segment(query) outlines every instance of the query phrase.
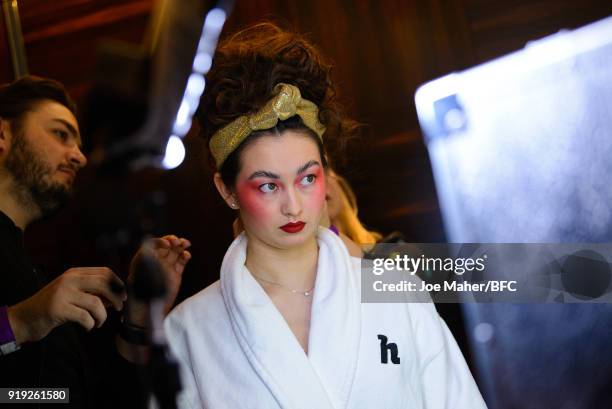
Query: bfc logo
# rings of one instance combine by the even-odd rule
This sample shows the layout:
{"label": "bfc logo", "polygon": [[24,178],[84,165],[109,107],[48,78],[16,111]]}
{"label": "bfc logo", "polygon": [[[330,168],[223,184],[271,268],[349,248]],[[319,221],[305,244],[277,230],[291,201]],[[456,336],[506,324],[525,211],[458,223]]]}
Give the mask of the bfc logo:
{"label": "bfc logo", "polygon": [[388,339],[387,336],[378,334],[378,339],[380,340],[380,344],[381,364],[387,364],[390,354],[390,359],[393,364],[400,364],[400,360],[399,356],[398,347],[396,343],[388,343]]}

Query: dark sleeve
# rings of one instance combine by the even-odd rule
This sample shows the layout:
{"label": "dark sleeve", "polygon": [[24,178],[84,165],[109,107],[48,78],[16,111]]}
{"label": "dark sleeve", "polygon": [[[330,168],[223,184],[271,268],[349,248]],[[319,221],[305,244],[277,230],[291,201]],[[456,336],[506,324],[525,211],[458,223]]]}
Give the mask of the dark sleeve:
{"label": "dark sleeve", "polygon": [[147,367],[134,364],[124,359],[118,352],[115,345],[115,338],[119,328],[119,313],[109,313],[109,317],[103,327],[92,332],[87,338],[86,342],[92,375],[92,392],[95,402],[94,407],[99,409],[114,408],[132,408],[136,409],[147,408],[146,390],[147,382]]}

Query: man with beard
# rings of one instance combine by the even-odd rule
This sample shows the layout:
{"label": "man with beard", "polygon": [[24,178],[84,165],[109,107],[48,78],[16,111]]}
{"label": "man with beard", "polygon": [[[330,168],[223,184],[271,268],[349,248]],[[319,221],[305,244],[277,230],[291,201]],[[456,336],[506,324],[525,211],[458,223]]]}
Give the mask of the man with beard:
{"label": "man with beard", "polygon": [[[107,306],[121,311],[127,298],[122,281],[107,267],[85,267],[71,268],[49,283],[32,267],[23,244],[23,232],[30,223],[55,213],[70,195],[76,174],[87,162],[81,150],[81,139],[75,113],[75,106],[61,84],[51,80],[34,77],[25,77],[0,88],[0,387],[70,387],[70,405],[61,407],[94,407],[97,392],[91,380],[91,368],[80,339],[79,326],[88,331],[103,324],[107,317]],[[181,274],[190,256],[186,249],[190,243],[173,235],[153,240],[147,251],[160,261],[170,285],[169,305],[173,302],[179,287]],[[130,360],[134,358],[124,340],[118,342],[122,355]],[[130,322],[125,326],[133,329],[145,326],[144,314],[138,314],[139,322]],[[126,371],[134,371],[127,362],[120,362]],[[145,249],[141,249],[135,258],[136,266]]]}

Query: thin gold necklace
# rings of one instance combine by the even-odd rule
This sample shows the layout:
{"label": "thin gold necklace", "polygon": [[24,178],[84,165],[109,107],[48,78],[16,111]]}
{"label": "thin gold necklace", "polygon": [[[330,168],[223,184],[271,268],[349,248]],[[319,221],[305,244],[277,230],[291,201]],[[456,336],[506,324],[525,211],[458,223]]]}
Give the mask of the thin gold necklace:
{"label": "thin gold necklace", "polygon": [[306,291],[302,291],[294,289],[292,289],[281,284],[264,279],[253,274],[252,274],[257,280],[273,285],[279,286],[280,287],[295,294],[300,294],[306,297],[310,296],[314,290],[314,286],[310,289]]}

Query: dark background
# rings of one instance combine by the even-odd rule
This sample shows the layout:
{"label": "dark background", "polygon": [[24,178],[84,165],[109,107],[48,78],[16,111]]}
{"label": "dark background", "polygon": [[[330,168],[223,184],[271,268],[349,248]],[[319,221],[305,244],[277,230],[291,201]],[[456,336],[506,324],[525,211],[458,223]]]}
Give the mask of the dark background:
{"label": "dark background", "polygon": [[[271,19],[306,33],[334,63],[334,74],[347,110],[353,118],[367,125],[363,137],[352,144],[340,172],[350,180],[357,194],[361,218],[368,227],[386,233],[399,230],[412,242],[437,242],[445,239],[429,162],[416,117],[413,95],[419,84],[453,71],[460,70],[521,48],[527,41],[543,37],[564,28],[574,28],[612,14],[612,2],[608,0],[315,0],[294,2],[277,0],[239,0],[223,31],[227,33],[263,19]],[[185,162],[177,169],[166,172],[154,170],[143,171],[126,178],[99,182],[90,166],[78,178],[76,197],[56,218],[31,227],[27,234],[27,244],[36,262],[54,276],[75,265],[108,265],[125,276],[129,254],[138,245],[139,232],[172,233],[189,238],[193,243],[193,259],[186,270],[179,300],[198,291],[217,279],[222,257],[231,240],[232,213],[214,191],[202,143],[193,130],[186,139],[187,153]],[[154,0],[20,0],[19,5],[30,73],[61,80],[80,103],[91,87],[98,43],[103,38],[113,38],[135,43],[143,43]],[[0,83],[13,79],[3,18],[0,22]],[[440,306],[441,311],[462,345],[460,319],[455,306]]]}

